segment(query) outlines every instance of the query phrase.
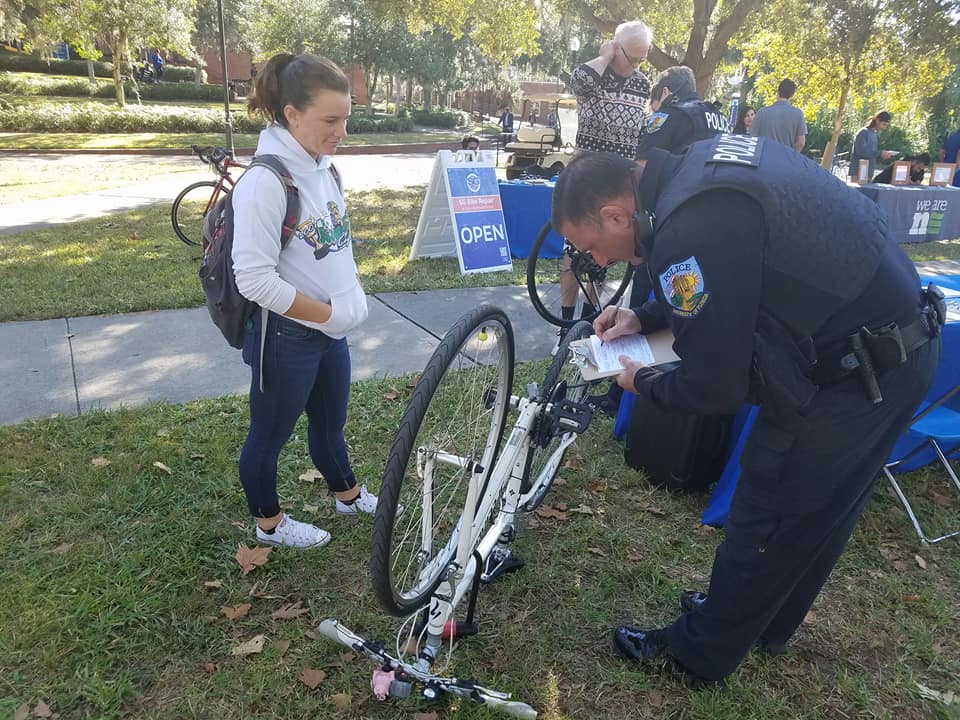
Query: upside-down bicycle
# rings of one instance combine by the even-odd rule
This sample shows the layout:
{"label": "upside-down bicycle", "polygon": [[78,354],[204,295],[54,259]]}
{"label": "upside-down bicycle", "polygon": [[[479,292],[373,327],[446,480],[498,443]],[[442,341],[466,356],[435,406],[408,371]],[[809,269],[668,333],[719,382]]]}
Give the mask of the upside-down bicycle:
{"label": "upside-down bicycle", "polygon": [[[582,402],[588,391],[569,344],[592,333],[590,323],[580,322],[567,331],[541,385],[531,383],[524,398],[511,394],[514,368],[514,343],[512,325],[503,310],[483,304],[461,318],[442,339],[416,385],[388,457],[375,518],[371,558],[371,575],[374,592],[384,611],[405,619],[398,632],[395,655],[380,642],[363,639],[332,618],[321,623],[318,629],[325,636],[371,658],[394,675],[390,694],[404,697],[416,683],[428,700],[449,692],[522,718],[536,718],[533,707],[466,679],[440,676],[432,671],[445,642],[479,632],[474,617],[479,586],[520,565],[508,546],[515,536],[517,514],[537,509],[559,472],[565,451],[590,424],[592,411]],[[500,446],[509,410],[519,413],[502,452]],[[453,621],[455,609],[469,596],[465,620]]]}
{"label": "upside-down bicycle", "polygon": [[220,197],[230,192],[236,182],[230,175],[230,168],[246,169],[247,165],[236,161],[230,151],[220,147],[200,147],[193,145],[192,150],[203,162],[211,166],[218,176],[217,181],[209,180],[196,182],[188,186],[174,199],[171,209],[171,220],[174,231],[180,240],[190,246],[200,246],[202,239],[204,218]]}

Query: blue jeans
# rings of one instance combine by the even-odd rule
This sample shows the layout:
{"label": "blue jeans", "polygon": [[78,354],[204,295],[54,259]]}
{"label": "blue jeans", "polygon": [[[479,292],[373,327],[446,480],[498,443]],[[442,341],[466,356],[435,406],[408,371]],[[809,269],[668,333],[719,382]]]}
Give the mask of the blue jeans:
{"label": "blue jeans", "polygon": [[263,365],[265,390],[260,392],[260,328],[262,312],[257,311],[246,333],[242,359],[251,367],[250,404],[250,428],[240,456],[239,474],[251,514],[255,517],[271,517],[281,513],[277,491],[277,464],[281,449],[289,438],[300,415],[306,410],[308,421],[308,448],[314,465],[323,475],[330,489],[337,492],[352,489],[356,482],[348,457],[343,431],[345,425],[350,387],[350,357],[346,339],[333,339],[321,332],[274,313],[269,313]]}

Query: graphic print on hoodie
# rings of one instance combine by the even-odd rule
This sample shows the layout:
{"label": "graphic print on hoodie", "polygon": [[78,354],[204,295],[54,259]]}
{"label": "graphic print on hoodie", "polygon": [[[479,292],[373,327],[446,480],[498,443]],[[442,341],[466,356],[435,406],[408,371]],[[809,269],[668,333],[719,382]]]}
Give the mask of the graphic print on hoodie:
{"label": "graphic print on hoodie", "polygon": [[313,249],[314,257],[318,261],[324,259],[330,252],[337,253],[350,246],[350,237],[349,218],[346,212],[342,213],[336,202],[327,202],[326,207],[327,211],[321,218],[310,218],[298,225],[294,232],[294,239],[305,243]]}

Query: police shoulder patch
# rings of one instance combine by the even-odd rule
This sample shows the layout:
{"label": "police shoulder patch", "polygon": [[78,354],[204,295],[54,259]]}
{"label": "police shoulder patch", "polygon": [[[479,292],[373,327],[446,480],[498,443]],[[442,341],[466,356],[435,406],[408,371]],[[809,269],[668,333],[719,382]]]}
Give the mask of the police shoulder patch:
{"label": "police shoulder patch", "polygon": [[645,126],[645,131],[648,133],[654,133],[660,129],[669,117],[669,114],[662,112],[654,112],[647,120]]}
{"label": "police shoulder patch", "polygon": [[669,304],[674,315],[685,318],[692,318],[699,314],[708,299],[709,294],[706,290],[703,274],[695,257],[690,258],[672,265],[664,272],[659,275],[659,280],[663,294]]}

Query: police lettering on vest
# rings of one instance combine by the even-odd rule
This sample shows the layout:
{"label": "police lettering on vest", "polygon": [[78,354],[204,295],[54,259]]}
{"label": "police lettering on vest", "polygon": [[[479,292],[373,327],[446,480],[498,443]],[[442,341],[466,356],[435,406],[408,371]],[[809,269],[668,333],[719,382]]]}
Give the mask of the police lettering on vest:
{"label": "police lettering on vest", "polygon": [[762,145],[760,137],[737,135],[727,135],[720,138],[708,163],[731,163],[758,167],[758,156]]}

